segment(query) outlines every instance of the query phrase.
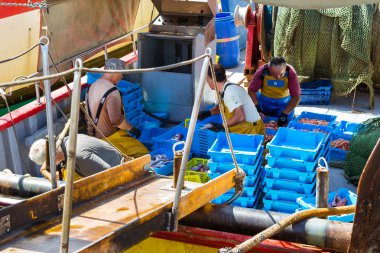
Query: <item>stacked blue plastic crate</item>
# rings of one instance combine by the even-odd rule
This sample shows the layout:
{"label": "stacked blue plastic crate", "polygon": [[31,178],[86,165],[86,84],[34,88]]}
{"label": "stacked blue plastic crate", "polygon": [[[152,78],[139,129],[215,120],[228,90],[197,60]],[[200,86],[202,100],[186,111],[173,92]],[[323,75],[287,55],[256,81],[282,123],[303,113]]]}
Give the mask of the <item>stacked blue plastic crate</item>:
{"label": "stacked blue plastic crate", "polygon": [[[348,141],[352,141],[353,135],[357,133],[360,124],[352,123],[345,121],[341,121],[339,125],[333,130],[332,135],[332,141],[338,140],[339,139],[343,139]],[[347,153],[347,151],[345,150],[334,147],[331,147],[331,160],[340,162],[341,161],[345,161]]]}
{"label": "stacked blue plastic crate", "polygon": [[[253,208],[258,204],[258,199],[261,193],[261,184],[264,173],[262,166],[263,156],[263,146],[264,136],[260,135],[250,135],[230,134],[231,140],[238,165],[246,173],[246,177],[244,185],[244,190],[242,196],[232,203],[232,205]],[[226,133],[219,133],[217,138],[208,152],[211,158],[208,163],[209,169],[210,169],[209,174],[210,178],[213,179],[235,168],[225,134]],[[231,198],[234,193],[234,188],[211,202],[216,204],[222,204]]]}
{"label": "stacked blue plastic crate", "polygon": [[326,156],[329,147],[325,145],[326,137],[325,133],[313,132],[309,132],[288,128],[280,128],[272,141],[267,144],[269,152],[266,158],[268,163],[265,167],[266,172],[264,192],[265,196],[263,200],[264,209],[288,213],[292,213],[299,208],[299,204],[295,201],[299,197],[311,197],[315,195],[316,175],[316,170],[319,157]]}
{"label": "stacked blue plastic crate", "polygon": [[118,88],[122,96],[122,100],[126,117],[128,122],[129,122],[134,126],[141,130],[142,129],[143,111],[144,107],[142,103],[142,90],[140,85],[131,83],[124,80],[121,80],[117,85]]}

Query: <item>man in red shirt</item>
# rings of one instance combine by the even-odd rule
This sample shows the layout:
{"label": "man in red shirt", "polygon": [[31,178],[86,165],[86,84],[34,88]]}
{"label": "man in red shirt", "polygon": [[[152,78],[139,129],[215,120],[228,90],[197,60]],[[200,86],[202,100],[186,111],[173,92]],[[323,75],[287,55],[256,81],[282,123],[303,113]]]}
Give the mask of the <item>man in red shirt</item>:
{"label": "man in red shirt", "polygon": [[296,72],[292,66],[287,64],[283,57],[274,57],[269,63],[262,66],[256,71],[249,85],[248,92],[260,114],[266,116],[278,117],[278,125],[283,126],[287,124],[289,120],[292,120],[294,113],[294,109],[300,102],[301,91]]}

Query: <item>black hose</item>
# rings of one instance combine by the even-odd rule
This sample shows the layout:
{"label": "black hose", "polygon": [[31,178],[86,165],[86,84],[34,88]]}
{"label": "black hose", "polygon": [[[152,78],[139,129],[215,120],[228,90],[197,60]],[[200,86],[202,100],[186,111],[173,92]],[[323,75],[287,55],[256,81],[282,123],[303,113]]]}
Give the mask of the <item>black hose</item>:
{"label": "black hose", "polygon": [[158,116],[152,113],[148,112],[145,109],[144,112],[145,113],[151,117],[165,123],[173,125],[177,125],[181,123],[182,122],[171,120],[165,119]]}

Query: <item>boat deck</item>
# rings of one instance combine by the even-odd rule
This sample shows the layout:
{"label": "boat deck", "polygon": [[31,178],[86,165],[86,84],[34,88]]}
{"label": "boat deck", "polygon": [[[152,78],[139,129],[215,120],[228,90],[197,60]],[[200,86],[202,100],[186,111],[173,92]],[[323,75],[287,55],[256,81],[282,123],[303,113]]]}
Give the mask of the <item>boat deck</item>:
{"label": "boat deck", "polygon": [[[118,185],[110,181],[118,181],[117,175],[122,175],[106,171],[94,175],[96,179],[90,177],[74,182],[74,206],[70,229],[70,241],[69,248],[70,252],[99,252],[108,251],[117,252],[146,238],[152,233],[162,230],[165,224],[165,213],[170,211],[174,201],[175,191],[172,179],[148,175],[136,178],[132,175],[144,170],[141,165],[150,161],[150,156],[145,156],[132,161],[135,165],[129,173],[121,168],[116,167],[110,170],[119,170],[119,173],[128,174],[125,184]],[[53,217],[46,216],[38,217],[38,213],[34,215],[41,220],[34,223],[32,227],[25,230],[13,228],[10,224],[11,233],[0,241],[0,252],[59,252],[62,228],[60,214],[56,212]],[[180,201],[178,217],[183,218],[233,187],[233,181],[234,171],[230,171],[223,176],[204,184],[186,182]],[[97,184],[103,184],[104,193],[95,195],[91,191],[89,194],[96,197],[84,197],[85,193]],[[12,223],[13,219],[11,208],[19,210],[20,206],[15,205],[0,210],[1,218],[7,210]],[[33,202],[39,198],[44,198],[44,194],[30,199],[30,204],[24,210],[28,207],[33,206]],[[55,198],[51,194],[61,189],[57,189],[51,192],[45,193],[46,197]],[[107,189],[104,184],[113,184],[114,188]],[[51,209],[57,211],[57,206],[52,205]],[[34,213],[32,207],[28,213]],[[85,201],[78,201],[78,199],[85,199]],[[43,205],[41,209],[48,208]],[[108,176],[110,180],[104,180]],[[93,185],[86,189],[87,185]],[[137,164],[141,168],[136,168]]]}

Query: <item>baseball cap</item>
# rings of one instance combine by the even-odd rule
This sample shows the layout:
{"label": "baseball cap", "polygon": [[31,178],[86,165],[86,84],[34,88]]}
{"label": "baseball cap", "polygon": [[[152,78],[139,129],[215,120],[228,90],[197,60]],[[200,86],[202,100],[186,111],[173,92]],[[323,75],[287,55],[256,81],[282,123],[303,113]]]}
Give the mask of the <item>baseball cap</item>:
{"label": "baseball cap", "polygon": [[125,68],[125,62],[122,60],[115,58],[110,58],[105,61],[105,65],[104,69],[109,70],[124,70]]}

